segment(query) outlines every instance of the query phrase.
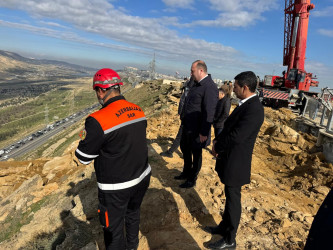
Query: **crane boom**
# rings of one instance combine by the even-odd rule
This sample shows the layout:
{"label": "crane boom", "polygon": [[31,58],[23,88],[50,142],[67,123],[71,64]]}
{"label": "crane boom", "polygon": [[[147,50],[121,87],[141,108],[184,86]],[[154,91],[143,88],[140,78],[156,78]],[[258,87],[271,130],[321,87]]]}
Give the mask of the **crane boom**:
{"label": "crane boom", "polygon": [[318,82],[313,80],[314,78],[311,73],[307,73],[304,68],[308,28],[310,10],[314,9],[314,4],[310,3],[310,0],[285,0],[285,16],[284,39],[284,48],[283,65],[288,67],[286,74],[284,75],[285,87],[308,91],[311,86],[318,86]]}
{"label": "crane boom", "polygon": [[285,0],[285,7],[284,12],[285,16],[284,31],[283,65],[287,67],[287,71],[283,71],[282,76],[272,75],[266,75],[263,81],[259,83],[259,91],[263,101],[262,101],[266,106],[279,107],[296,106],[298,93],[304,92],[307,95],[315,94],[309,91],[310,86],[318,86],[318,81],[315,81],[316,77],[313,77],[312,73],[305,72],[305,59],[308,29],[310,10],[314,9],[315,5],[311,3],[311,0]]}

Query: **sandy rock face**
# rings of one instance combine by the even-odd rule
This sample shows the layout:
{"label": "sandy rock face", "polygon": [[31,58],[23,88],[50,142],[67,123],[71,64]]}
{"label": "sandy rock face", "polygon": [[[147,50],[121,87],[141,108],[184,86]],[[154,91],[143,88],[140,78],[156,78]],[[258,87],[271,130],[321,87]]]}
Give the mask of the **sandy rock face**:
{"label": "sandy rock face", "polygon": [[44,175],[48,182],[53,180],[53,179],[57,177],[62,176],[68,172],[76,168],[71,168],[72,164],[68,164],[72,162],[72,156],[69,154],[66,155],[61,157],[56,157],[53,159],[45,163],[43,167],[42,174]]}
{"label": "sandy rock face", "polygon": [[266,134],[270,136],[269,145],[271,149],[285,155],[288,154],[294,155],[293,154],[301,153],[304,149],[305,151],[309,145],[305,140],[302,135],[301,135],[293,129],[284,125],[279,126],[275,125],[267,129]]}
{"label": "sandy rock face", "polygon": [[7,212],[9,212],[9,213],[13,210],[18,210],[22,209],[24,210],[30,204],[28,203],[32,204],[32,200],[33,196],[30,193],[35,192],[41,188],[43,184],[43,181],[41,177],[37,174],[36,175],[25,181],[22,184],[19,188],[10,195],[3,200],[2,204],[6,204],[5,205],[1,207],[0,213],[3,214]]}
{"label": "sandy rock face", "polygon": [[4,198],[8,195],[14,190],[20,187],[21,184],[33,176],[37,173],[40,174],[43,166],[47,160],[42,158],[41,160],[37,160],[33,162],[29,161],[19,162],[12,161],[8,162],[1,162],[0,167],[0,199]]}
{"label": "sandy rock face", "polygon": [[[316,138],[296,130],[293,122],[295,115],[287,109],[273,110],[265,107],[265,120],[256,142],[253,155],[251,183],[242,187],[242,214],[237,236],[238,249],[303,249],[313,218],[322,202],[332,186],[333,181],[332,176],[333,165],[326,162],[321,152],[314,150]],[[0,162],[0,249],[104,249],[102,229],[100,225],[97,210],[97,187],[93,165],[84,166],[79,164],[74,155],[74,151],[79,141],[75,141],[61,157],[35,160],[27,162]],[[203,164],[195,187],[190,189],[182,189],[178,187],[182,182],[173,179],[182,171],[183,163],[182,155],[179,149],[173,154],[173,158],[160,157],[159,153],[168,149],[177,133],[180,123],[177,113],[178,90],[171,86],[163,95],[156,97],[155,104],[161,104],[157,113],[146,112],[148,119],[147,135],[149,144],[149,162],[152,168],[151,183],[143,202],[141,211],[140,238],[139,249],[205,249],[208,243],[220,239],[203,231],[204,226],[216,225],[220,222],[225,203],[224,187],[214,170],[215,162],[208,149],[203,150]],[[151,84],[143,85],[139,89],[145,88],[149,91],[158,91],[158,86]]]}

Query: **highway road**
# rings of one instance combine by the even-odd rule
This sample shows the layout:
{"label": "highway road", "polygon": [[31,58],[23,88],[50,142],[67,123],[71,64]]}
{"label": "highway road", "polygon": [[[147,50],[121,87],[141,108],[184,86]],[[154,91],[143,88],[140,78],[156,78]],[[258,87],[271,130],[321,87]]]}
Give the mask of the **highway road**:
{"label": "highway road", "polygon": [[52,137],[63,131],[68,127],[80,121],[84,118],[89,114],[96,108],[100,105],[96,104],[82,111],[78,112],[55,123],[51,126],[49,126],[30,135],[14,143],[9,145],[3,149],[1,149],[5,152],[1,155],[0,161],[5,161],[11,158],[15,159],[24,155],[36,149],[41,146],[45,143]]}

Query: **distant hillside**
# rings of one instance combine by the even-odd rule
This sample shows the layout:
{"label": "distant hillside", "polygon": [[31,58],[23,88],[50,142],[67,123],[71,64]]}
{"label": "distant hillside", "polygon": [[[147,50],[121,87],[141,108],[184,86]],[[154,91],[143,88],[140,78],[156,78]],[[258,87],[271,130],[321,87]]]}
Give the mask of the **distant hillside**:
{"label": "distant hillside", "polygon": [[61,77],[66,77],[81,76],[90,75],[96,71],[96,69],[81,66],[72,64],[65,62],[52,60],[42,59],[33,59],[24,57],[16,53],[0,50],[0,62],[1,66],[0,71],[0,84],[10,80],[44,80],[56,78]]}

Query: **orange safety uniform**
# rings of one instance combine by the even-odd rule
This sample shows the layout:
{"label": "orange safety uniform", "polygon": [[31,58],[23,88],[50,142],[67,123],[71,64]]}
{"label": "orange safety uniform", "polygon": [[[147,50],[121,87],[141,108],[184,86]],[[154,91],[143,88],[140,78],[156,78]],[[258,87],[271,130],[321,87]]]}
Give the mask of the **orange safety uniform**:
{"label": "orange safety uniform", "polygon": [[86,120],[85,125],[86,135],[80,142],[75,154],[81,163],[88,164],[93,160],[95,160],[94,164],[99,190],[105,192],[124,189],[132,187],[141,182],[151,171],[148,161],[148,153],[146,137],[146,132],[147,122],[144,113],[140,107],[135,104],[126,101],[124,97],[122,95],[110,98],[100,110],[90,115]]}
{"label": "orange safety uniform", "polygon": [[[146,137],[146,132],[147,122],[144,113],[140,107],[127,101],[120,95],[109,99],[103,106],[102,109],[92,114],[86,119],[85,128],[85,135],[80,142],[75,153],[80,162],[84,164],[89,164],[93,159],[98,185],[98,196],[99,204],[98,209],[100,222],[103,226],[105,246],[107,250],[131,249],[136,249],[139,242],[140,207],[144,196],[148,188],[151,174],[151,168],[148,163],[148,151]],[[126,227],[126,235],[124,233]]]}

